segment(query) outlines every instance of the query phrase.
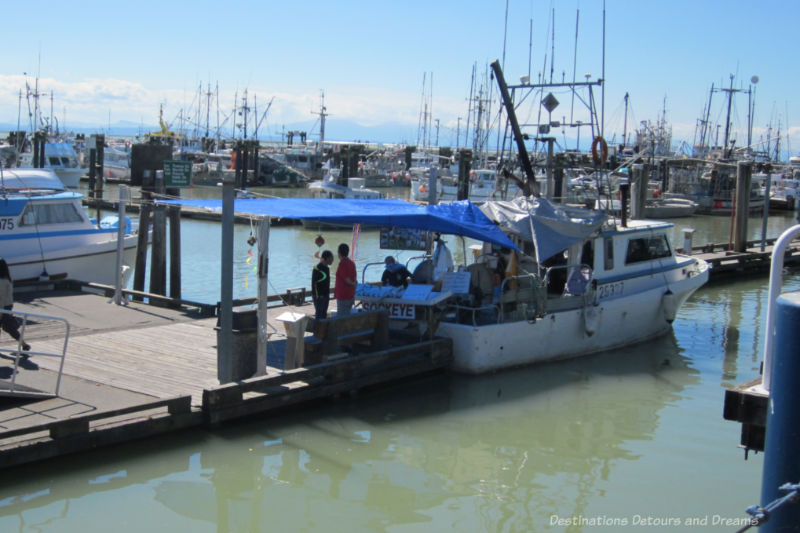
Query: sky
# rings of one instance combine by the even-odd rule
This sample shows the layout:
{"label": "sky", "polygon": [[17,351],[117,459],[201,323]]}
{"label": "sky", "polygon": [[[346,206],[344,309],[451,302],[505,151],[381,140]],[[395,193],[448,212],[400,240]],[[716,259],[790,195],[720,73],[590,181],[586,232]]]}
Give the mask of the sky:
{"label": "sky", "polygon": [[[232,3],[172,0],[109,3],[91,0],[72,3],[46,0],[4,4],[4,51],[0,65],[0,123],[28,125],[26,87],[39,89],[45,116],[52,111],[62,129],[84,124],[104,128],[122,121],[149,127],[158,123],[160,107],[173,130],[182,118],[217,125],[217,109],[224,131],[232,132],[234,101],[241,103],[246,91],[251,108],[250,133],[258,120],[261,136],[277,135],[289,128],[307,128],[310,140],[318,135],[318,115],[323,95],[327,113],[326,140],[337,140],[337,122],[371,127],[384,126],[397,137],[383,142],[418,142],[422,117],[429,117],[429,138],[441,145],[463,145],[467,123],[474,126],[475,113],[468,110],[482,88],[491,123],[500,106],[496,82],[488,78],[489,63],[499,59],[509,86],[518,84],[521,76],[529,75],[531,81],[603,80],[603,86],[593,85],[593,100],[607,140],[617,143],[642,122],[665,118],[673,131],[673,143],[695,141],[697,123],[707,111],[710,122],[724,125],[728,93],[715,91],[707,110],[711,87],[729,89],[733,75],[732,123],[737,146],[745,145],[749,106],[753,111],[753,142],[764,142],[780,128],[782,158],[800,151],[800,103],[794,95],[800,85],[795,32],[800,15],[800,2],[781,0],[510,0],[302,1],[242,0]],[[549,120],[564,122],[589,121],[585,93],[574,98],[561,87],[552,91],[560,103]],[[525,125],[539,120],[541,96],[532,96],[516,112]],[[592,137],[588,128],[561,128],[552,131],[563,149],[579,130],[584,142]]]}

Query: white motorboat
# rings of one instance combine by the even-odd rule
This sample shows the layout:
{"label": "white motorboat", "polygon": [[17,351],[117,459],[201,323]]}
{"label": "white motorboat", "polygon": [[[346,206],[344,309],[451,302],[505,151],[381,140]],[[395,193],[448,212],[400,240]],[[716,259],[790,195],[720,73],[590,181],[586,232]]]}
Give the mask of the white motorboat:
{"label": "white motorboat", "polygon": [[[51,169],[0,169],[0,254],[9,264],[12,277],[17,281],[32,279],[73,279],[114,285],[116,281],[116,258],[118,243],[117,217],[107,217],[99,223],[92,222],[81,205],[82,194],[66,190],[61,181]],[[124,238],[123,283],[127,283],[135,257],[138,238],[127,218]]]}
{"label": "white motorboat", "polygon": [[[78,155],[71,143],[65,142],[49,142],[44,144],[44,168],[53,170],[65,187],[72,189],[78,189],[80,178],[87,173],[86,169],[81,167]],[[30,152],[24,152],[20,157],[20,168],[33,168],[33,154]]]}

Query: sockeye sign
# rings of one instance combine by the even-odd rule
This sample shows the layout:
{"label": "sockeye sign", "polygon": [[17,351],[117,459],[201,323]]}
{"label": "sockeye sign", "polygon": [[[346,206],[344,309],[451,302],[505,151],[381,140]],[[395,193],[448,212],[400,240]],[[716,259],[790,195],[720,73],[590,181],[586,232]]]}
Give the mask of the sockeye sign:
{"label": "sockeye sign", "polygon": [[404,319],[411,320],[415,319],[415,304],[396,302],[370,302],[362,301],[362,308],[366,311],[373,311],[386,310],[390,318],[395,319]]}

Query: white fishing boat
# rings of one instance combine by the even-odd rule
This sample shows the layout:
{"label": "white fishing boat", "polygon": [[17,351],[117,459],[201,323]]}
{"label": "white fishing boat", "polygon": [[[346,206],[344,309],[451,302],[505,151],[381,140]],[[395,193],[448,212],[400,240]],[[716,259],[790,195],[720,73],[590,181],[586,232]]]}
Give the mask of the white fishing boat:
{"label": "white fishing boat", "polygon": [[[51,169],[19,169],[0,169],[0,254],[9,264],[12,277],[17,281],[32,279],[73,279],[114,285],[116,281],[117,217],[108,217],[97,223],[91,221],[81,205],[81,194],[67,190]],[[124,239],[123,282],[131,275],[138,240],[128,219]]]}
{"label": "white fishing boat", "polygon": [[488,284],[492,264],[488,261],[479,261],[470,266],[473,302],[467,306],[458,306],[439,326],[435,334],[453,338],[456,370],[475,374],[516,366],[583,355],[645,341],[667,333],[678,309],[692,293],[708,280],[708,265],[698,258],[676,254],[667,236],[672,223],[652,221],[623,221],[607,217],[601,212],[554,206],[545,200],[521,198],[512,202],[488,202],[480,208],[530,253],[517,256],[516,274],[507,275],[498,286]]}

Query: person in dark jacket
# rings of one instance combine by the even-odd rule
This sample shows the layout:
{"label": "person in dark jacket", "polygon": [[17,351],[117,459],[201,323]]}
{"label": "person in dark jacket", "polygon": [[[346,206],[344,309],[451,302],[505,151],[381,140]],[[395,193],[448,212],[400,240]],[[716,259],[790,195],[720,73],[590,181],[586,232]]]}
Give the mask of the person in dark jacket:
{"label": "person in dark jacket", "polygon": [[[13,308],[13,282],[7,262],[0,257],[0,305],[4,310],[11,311]],[[4,313],[0,315],[0,327],[13,338],[18,341],[20,340],[19,325],[17,318],[10,314]],[[30,351],[31,347],[23,341],[20,346],[24,352]]]}
{"label": "person in dark jacket", "polygon": [[407,287],[409,279],[412,275],[405,266],[396,262],[393,256],[387,256],[384,262],[386,266],[381,279],[382,285],[389,285],[395,287]]}
{"label": "person in dark jacket", "polygon": [[330,297],[330,266],[333,262],[333,254],[329,249],[322,252],[320,262],[313,268],[311,281],[312,291],[312,297],[315,309],[315,320],[323,319],[327,317],[327,313]]}

